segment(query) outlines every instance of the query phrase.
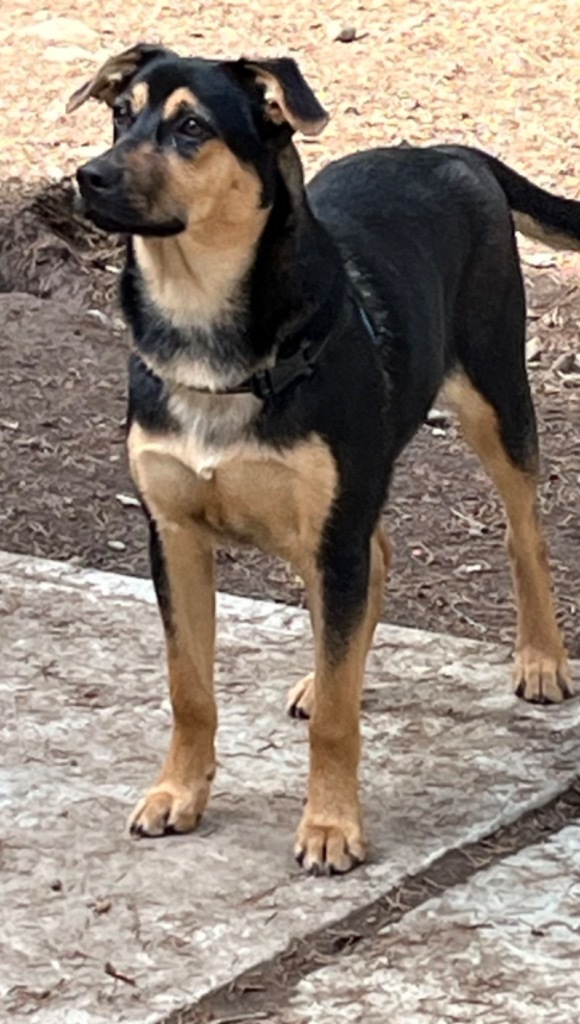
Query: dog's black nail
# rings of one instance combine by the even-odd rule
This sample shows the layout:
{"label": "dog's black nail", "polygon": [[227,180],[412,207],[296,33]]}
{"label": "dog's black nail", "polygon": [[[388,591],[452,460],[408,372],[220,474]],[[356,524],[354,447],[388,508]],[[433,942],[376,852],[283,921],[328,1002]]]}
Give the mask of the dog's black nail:
{"label": "dog's black nail", "polygon": [[321,877],[327,873],[327,866],[319,862],[314,862],[311,866],[309,870],[309,875],[313,877]]}
{"label": "dog's black nail", "polygon": [[298,704],[293,704],[289,709],[288,713],[291,718],[296,719],[303,720],[307,720],[309,717],[308,713],[301,708]]}

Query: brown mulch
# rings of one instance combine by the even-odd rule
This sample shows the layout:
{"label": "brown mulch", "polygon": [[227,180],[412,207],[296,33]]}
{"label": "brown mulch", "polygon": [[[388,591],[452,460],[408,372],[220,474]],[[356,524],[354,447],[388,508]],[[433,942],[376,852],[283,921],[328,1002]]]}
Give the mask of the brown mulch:
{"label": "brown mulch", "polygon": [[[333,156],[367,144],[452,140],[481,145],[501,155],[540,183],[578,196],[576,123],[580,13],[561,0],[550,5],[550,18],[538,2],[489,3],[475,8],[466,0],[321,3],[243,5],[175,2],[138,5],[54,0],[39,12],[30,0],[6,0],[0,32],[0,57],[11,70],[0,95],[0,274],[2,395],[0,406],[0,548],[138,574],[147,573],[145,527],[139,509],[132,504],[123,441],[127,341],[114,300],[119,259],[117,246],[74,219],[69,185],[61,177],[107,141],[110,128],[102,111],[93,107],[67,120],[61,115],[65,97],[91,69],[91,55],[145,38],[162,38],[182,51],[225,54],[290,52],[299,59],[334,116],[326,134],[302,149],[309,171]],[[512,640],[514,618],[499,506],[489,486],[446,418],[422,429],[399,463],[386,520],[396,551],[385,616],[389,621],[488,639]],[[541,429],[543,460],[541,502],[551,550],[561,613],[571,651],[579,656],[578,602],[580,571],[580,379],[575,356],[580,318],[580,263],[577,257],[550,257],[523,243],[530,310],[530,369]],[[220,554],[219,585],[230,592],[301,602],[301,585],[284,566],[251,552]],[[334,41],[344,26],[357,29],[352,43]]]}

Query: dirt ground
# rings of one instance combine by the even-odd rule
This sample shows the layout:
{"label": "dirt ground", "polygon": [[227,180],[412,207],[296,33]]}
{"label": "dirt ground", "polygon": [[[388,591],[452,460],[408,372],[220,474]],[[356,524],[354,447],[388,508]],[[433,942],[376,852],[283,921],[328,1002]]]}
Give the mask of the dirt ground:
{"label": "dirt ground", "polygon": [[[145,525],[132,494],[124,453],[125,368],[128,343],[115,300],[120,254],[114,242],[83,225],[72,213],[68,173],[104,145],[111,134],[107,116],[95,105],[67,119],[62,114],[67,95],[91,72],[93,60],[139,39],[160,39],[181,51],[208,55],[293,54],[334,116],[326,133],[301,148],[309,172],[350,149],[397,142],[462,141],[488,148],[543,185],[579,198],[577,121],[579,78],[576,41],[580,31],[579,5],[555,0],[546,19],[544,4],[515,0],[475,6],[467,0],[318,3],[151,3],[120,6],[110,0],[37,4],[4,0],[0,41],[3,77],[0,93],[0,304],[4,325],[0,338],[2,381],[0,396],[0,548],[137,574],[147,573]],[[481,638],[512,640],[514,615],[499,506],[483,474],[461,444],[453,424],[443,415],[423,428],[400,462],[385,520],[396,550],[384,617],[389,621]],[[529,304],[529,371],[536,399],[542,447],[541,505],[551,551],[560,611],[571,653],[580,656],[578,617],[580,566],[580,361],[577,338],[580,319],[580,257],[549,254],[525,242],[522,249]],[[301,583],[283,566],[254,553],[227,551],[219,555],[219,586],[230,592],[302,602]]]}

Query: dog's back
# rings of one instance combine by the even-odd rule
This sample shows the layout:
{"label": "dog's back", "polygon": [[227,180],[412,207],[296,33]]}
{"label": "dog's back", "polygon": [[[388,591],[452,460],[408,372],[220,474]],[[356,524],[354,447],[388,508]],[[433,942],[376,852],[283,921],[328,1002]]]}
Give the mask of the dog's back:
{"label": "dog's back", "polygon": [[[473,336],[482,320],[500,314],[505,290],[518,292],[520,274],[508,204],[504,193],[489,170],[467,150],[448,153],[435,148],[396,147],[363,151],[330,164],[313,179],[307,190],[313,212],[330,232],[341,252],[349,274],[373,322],[388,373],[391,377],[402,446],[433,400],[442,378],[462,355],[462,339]],[[483,294],[478,286],[485,280]],[[491,309],[496,300],[497,313]]]}

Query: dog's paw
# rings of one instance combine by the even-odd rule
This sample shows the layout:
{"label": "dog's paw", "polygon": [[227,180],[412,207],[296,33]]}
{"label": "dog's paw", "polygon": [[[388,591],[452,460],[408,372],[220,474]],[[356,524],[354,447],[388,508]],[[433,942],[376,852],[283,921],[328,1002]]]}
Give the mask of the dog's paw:
{"label": "dog's paw", "polygon": [[307,808],[297,832],[295,848],[295,857],[304,870],[313,875],[325,875],[344,874],[363,862],[366,857],[366,846],[358,814],[354,813],[352,817],[342,816],[324,821],[320,815],[311,815]]}
{"label": "dog's paw", "polygon": [[560,703],[574,695],[567,659],[564,652],[557,656],[548,656],[528,645],[516,654],[514,672],[514,689],[517,696],[532,703],[545,704]]}
{"label": "dog's paw", "polygon": [[314,673],[310,673],[291,688],[288,695],[286,707],[288,715],[293,718],[310,719],[314,702]]}
{"label": "dog's paw", "polygon": [[169,781],[165,781],[147,791],[132,813],[128,823],[130,834],[136,838],[155,837],[192,831],[198,824],[206,807],[209,795],[209,783],[193,789]]}

